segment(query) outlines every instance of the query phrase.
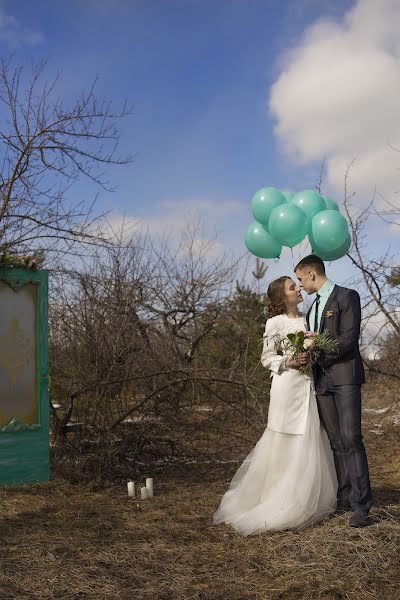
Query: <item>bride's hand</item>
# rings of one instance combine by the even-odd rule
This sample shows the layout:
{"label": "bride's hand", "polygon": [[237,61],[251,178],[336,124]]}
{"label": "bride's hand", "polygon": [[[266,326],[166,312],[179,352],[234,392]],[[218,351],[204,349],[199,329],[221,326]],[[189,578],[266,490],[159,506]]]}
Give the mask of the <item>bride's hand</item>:
{"label": "bride's hand", "polygon": [[300,353],[295,360],[293,357],[288,357],[286,361],[286,367],[289,368],[300,368],[300,367],[305,365],[309,362],[309,358],[310,358],[308,353]]}

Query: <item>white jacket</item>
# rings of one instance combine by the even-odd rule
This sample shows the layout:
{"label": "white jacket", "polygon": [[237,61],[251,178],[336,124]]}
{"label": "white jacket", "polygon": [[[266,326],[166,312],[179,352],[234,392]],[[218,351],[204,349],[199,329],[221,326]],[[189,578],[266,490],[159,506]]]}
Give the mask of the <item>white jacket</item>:
{"label": "white jacket", "polygon": [[288,434],[304,434],[311,392],[314,393],[314,387],[311,377],[294,368],[286,368],[284,358],[290,355],[290,351],[284,349],[282,343],[287,334],[306,329],[306,323],[304,317],[292,319],[285,315],[278,315],[267,320],[265,328],[263,349],[261,357],[261,362],[263,366],[271,371],[272,380],[270,394],[270,401],[267,427],[275,431]]}

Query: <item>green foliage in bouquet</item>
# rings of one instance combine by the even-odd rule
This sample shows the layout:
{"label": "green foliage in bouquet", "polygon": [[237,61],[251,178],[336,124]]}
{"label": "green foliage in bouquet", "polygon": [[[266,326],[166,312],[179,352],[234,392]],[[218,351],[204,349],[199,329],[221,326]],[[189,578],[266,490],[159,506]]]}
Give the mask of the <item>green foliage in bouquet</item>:
{"label": "green foliage in bouquet", "polygon": [[304,346],[305,332],[303,331],[299,331],[295,333],[289,333],[287,336],[290,342],[293,347],[297,352],[298,353],[304,352]]}
{"label": "green foliage in bouquet", "polygon": [[288,341],[285,345],[285,350],[289,351],[295,359],[301,354],[306,352],[310,355],[309,364],[314,364],[322,353],[330,354],[339,352],[338,344],[336,340],[332,338],[331,334],[327,330],[321,333],[307,332],[301,330],[295,333],[289,333],[287,336]]}

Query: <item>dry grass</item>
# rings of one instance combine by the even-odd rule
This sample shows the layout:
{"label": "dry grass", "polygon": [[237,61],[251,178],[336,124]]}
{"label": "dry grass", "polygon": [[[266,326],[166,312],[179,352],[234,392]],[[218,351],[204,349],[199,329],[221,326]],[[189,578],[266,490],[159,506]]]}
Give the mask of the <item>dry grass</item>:
{"label": "dry grass", "polygon": [[[400,546],[400,448],[400,428],[387,423],[388,413],[365,413],[364,428],[375,501],[371,527],[356,531],[347,526],[348,515],[336,516],[317,526],[297,533],[289,532],[268,533],[254,537],[243,538],[228,526],[213,526],[212,515],[236,467],[200,465],[186,469],[148,473],[155,476],[156,496],[150,501],[128,501],[124,484],[98,489],[57,480],[44,484],[0,490],[1,519],[0,524],[1,551],[0,600],[22,599],[105,600],[111,599],[206,600],[322,599],[381,600],[400,598],[400,579],[398,554]],[[371,386],[368,391],[372,407],[384,406],[375,400],[383,394]],[[377,427],[386,429],[384,434],[376,434]]]}

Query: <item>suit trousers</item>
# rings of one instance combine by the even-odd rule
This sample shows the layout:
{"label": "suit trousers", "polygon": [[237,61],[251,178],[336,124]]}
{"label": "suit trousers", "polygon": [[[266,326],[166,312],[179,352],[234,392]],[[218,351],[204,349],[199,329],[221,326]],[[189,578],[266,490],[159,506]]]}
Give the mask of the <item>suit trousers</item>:
{"label": "suit trousers", "polygon": [[353,511],[368,512],[372,504],[372,497],[367,459],[361,432],[361,385],[349,385],[330,386],[322,394],[317,394],[318,406],[321,421],[328,435],[333,453],[338,481],[338,504],[350,504]]}

